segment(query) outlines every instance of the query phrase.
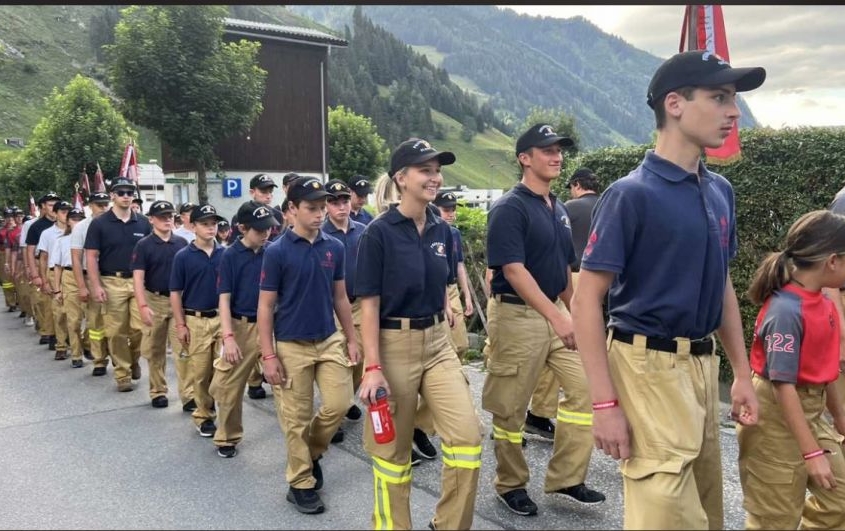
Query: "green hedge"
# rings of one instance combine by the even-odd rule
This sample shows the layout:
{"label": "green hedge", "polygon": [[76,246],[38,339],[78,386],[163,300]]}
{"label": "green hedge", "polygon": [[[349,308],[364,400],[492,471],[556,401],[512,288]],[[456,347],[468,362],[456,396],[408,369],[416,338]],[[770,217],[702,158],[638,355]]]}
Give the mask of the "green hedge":
{"label": "green hedge", "polygon": [[[710,169],[724,175],[735,189],[739,243],[738,257],[731,264],[733,280],[739,299],[747,345],[750,349],[754,321],[759,308],[751,303],[745,294],[757,265],[766,253],[777,249],[791,224],[801,215],[811,210],[827,208],[836,192],[845,185],[845,128],[802,127],[778,130],[766,129],[746,129],[739,131],[743,157],[737,162],[724,166],[711,165]],[[627,148],[609,148],[580,154],[566,163],[562,176],[553,186],[560,197],[567,198],[568,194],[563,187],[569,175],[577,168],[586,166],[593,170],[602,183],[603,189],[613,181],[628,174],[642,160],[645,150],[653,145],[641,145]],[[730,368],[723,357],[721,376],[726,382],[731,379]]]}

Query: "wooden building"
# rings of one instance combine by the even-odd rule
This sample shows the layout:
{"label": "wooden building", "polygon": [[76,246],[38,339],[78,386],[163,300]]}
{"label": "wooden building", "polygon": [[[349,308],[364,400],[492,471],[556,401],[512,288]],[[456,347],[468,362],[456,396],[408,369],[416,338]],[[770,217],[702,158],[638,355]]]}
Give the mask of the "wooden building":
{"label": "wooden building", "polygon": [[[290,172],[327,178],[328,168],[327,105],[328,97],[328,64],[332,47],[347,47],[348,41],[323,32],[307,28],[284,26],[226,18],[224,40],[233,41],[244,39],[259,41],[261,46],[257,62],[267,73],[262,113],[248,132],[225,139],[215,149],[226,178],[242,179],[243,195],[237,198],[237,204],[248,198],[248,181],[256,173],[268,173],[281,185],[281,176]],[[174,159],[166,145],[162,145],[162,167],[174,202],[197,201],[195,188],[196,174],[192,164]],[[231,209],[225,208],[220,180],[208,173],[209,201],[225,212]]]}

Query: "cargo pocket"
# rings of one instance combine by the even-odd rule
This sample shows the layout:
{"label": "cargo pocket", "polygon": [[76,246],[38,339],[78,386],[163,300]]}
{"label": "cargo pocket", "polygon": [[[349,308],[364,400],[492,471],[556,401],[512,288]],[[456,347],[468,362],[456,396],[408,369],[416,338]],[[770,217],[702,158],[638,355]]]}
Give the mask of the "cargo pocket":
{"label": "cargo pocket", "polygon": [[498,417],[509,418],[516,414],[516,404],[513,398],[517,390],[513,387],[518,383],[518,365],[489,359],[487,363],[487,374],[482,394],[482,408]]}
{"label": "cargo pocket", "polygon": [[739,470],[744,496],[744,509],[756,515],[782,516],[794,513],[800,516],[804,497],[804,487],[796,498],[793,494],[795,490],[796,472],[790,465],[757,459],[749,459],[740,464]]}
{"label": "cargo pocket", "polygon": [[623,461],[621,465],[621,472],[626,478],[634,480],[640,480],[645,479],[657,473],[680,474],[684,464],[683,459],[677,458],[665,460],[661,460],[644,458],[638,458],[634,457]]}

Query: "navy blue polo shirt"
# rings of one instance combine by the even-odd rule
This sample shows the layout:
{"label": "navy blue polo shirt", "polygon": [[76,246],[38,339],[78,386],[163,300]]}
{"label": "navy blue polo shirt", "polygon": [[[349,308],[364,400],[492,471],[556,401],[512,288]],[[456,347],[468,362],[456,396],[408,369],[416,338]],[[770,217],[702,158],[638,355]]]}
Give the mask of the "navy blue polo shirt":
{"label": "navy blue polo shirt", "polygon": [[552,302],[567,288],[567,267],[576,262],[569,218],[563,203],[550,193],[551,209],[543,196],[535,193],[522,183],[518,183],[496,201],[488,214],[487,225],[487,247],[488,267],[494,270],[491,286],[493,294],[518,294],[505,278],[502,267],[512,263],[522,263],[536,281],[540,289]]}
{"label": "navy blue polo shirt", "polygon": [[348,229],[346,233],[339,229],[327,218],[322,227],[324,232],[342,242],[345,248],[345,279],[347,295],[350,300],[354,299],[354,292],[353,290],[356,278],[358,247],[361,236],[366,226],[350,219]]}
{"label": "navy blue polo shirt", "polygon": [[94,249],[99,251],[98,263],[100,272],[125,272],[130,271],[132,253],[135,246],[143,237],[151,233],[152,229],[149,221],[143,215],[133,212],[125,223],[115,215],[112,209],[91,220],[84,244],[84,249]]}
{"label": "navy blue polo shirt", "polygon": [[723,177],[708,170],[703,163],[699,164],[698,175],[690,173],[648,150],[642,163],[629,174],[615,182],[603,193],[595,207],[590,235],[581,263],[582,269],[616,273],[608,296],[609,325],[626,332],[666,338],[685,337],[696,339],[708,335],[720,326],[729,261],[736,255],[737,241],[733,186]]}
{"label": "navy blue polo shirt", "polygon": [[259,294],[259,285],[264,254],[267,244],[263,245],[254,251],[244,245],[240,237],[223,252],[218,275],[219,279],[217,290],[218,295],[224,293],[231,293],[230,306],[232,312],[243,316],[256,317]]}
{"label": "navy blue polo shirt", "polygon": [[457,265],[462,262],[464,262],[464,258],[462,250],[462,239],[460,231],[455,226],[450,226],[453,240],[453,248],[450,273],[448,284],[455,284],[457,281]]}
{"label": "navy blue polo shirt", "polygon": [[144,280],[144,285],[147,290],[152,291],[164,292],[169,291],[169,281],[174,257],[177,252],[189,244],[185,239],[172,233],[167,241],[163,240],[153,232],[138,241],[134,248],[130,266],[132,270],[141,270],[145,271]]}
{"label": "navy blue polo shirt", "polygon": [[27,232],[25,245],[37,246],[39,242],[41,233],[55,224],[46,217],[41,217],[31,224]]}
{"label": "navy blue polo shirt", "polygon": [[183,308],[201,311],[206,311],[218,308],[217,279],[219,266],[225,248],[215,242],[214,250],[210,256],[203,250],[196,247],[195,243],[191,242],[175,254],[169,282],[169,291],[181,291]]}
{"label": "navy blue polo shirt", "polygon": [[368,225],[374,218],[368,211],[363,208],[362,207],[358,214],[351,211],[349,216],[350,220],[355,221],[364,225]]}
{"label": "navy blue polo shirt", "polygon": [[260,289],[264,291],[276,291],[278,295],[276,306],[274,331],[276,341],[309,340],[324,340],[337,330],[334,321],[334,281],[344,280],[344,244],[320,230],[313,244],[290,230],[286,230],[278,239],[267,246],[262,265]]}
{"label": "navy blue polo shirt", "polygon": [[424,230],[421,238],[413,219],[403,216],[394,204],[387,211],[368,225],[361,238],[359,246],[357,278],[354,293],[358,297],[379,295],[380,299],[380,317],[428,317],[444,310],[446,286],[450,276],[453,246],[451,229],[447,223],[427,209]]}

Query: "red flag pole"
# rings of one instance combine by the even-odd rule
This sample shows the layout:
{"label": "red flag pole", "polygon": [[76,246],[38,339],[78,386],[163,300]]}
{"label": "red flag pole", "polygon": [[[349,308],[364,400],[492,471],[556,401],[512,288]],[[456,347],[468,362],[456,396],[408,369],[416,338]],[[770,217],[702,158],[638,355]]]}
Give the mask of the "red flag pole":
{"label": "red flag pole", "polygon": [[105,192],[106,190],[104,181],[104,177],[102,171],[98,162],[97,163],[97,167],[95,175],[94,190],[96,192]]}
{"label": "red flag pole", "polygon": [[[688,30],[689,35],[688,50],[706,50],[730,63],[723,13],[721,5],[687,5],[685,9],[684,22],[682,26],[681,43],[681,51],[683,51],[684,37]],[[717,148],[705,148],[706,159],[708,163],[726,165],[741,159],[741,151],[738,130],[738,124],[734,123],[732,130],[721,147]]]}

